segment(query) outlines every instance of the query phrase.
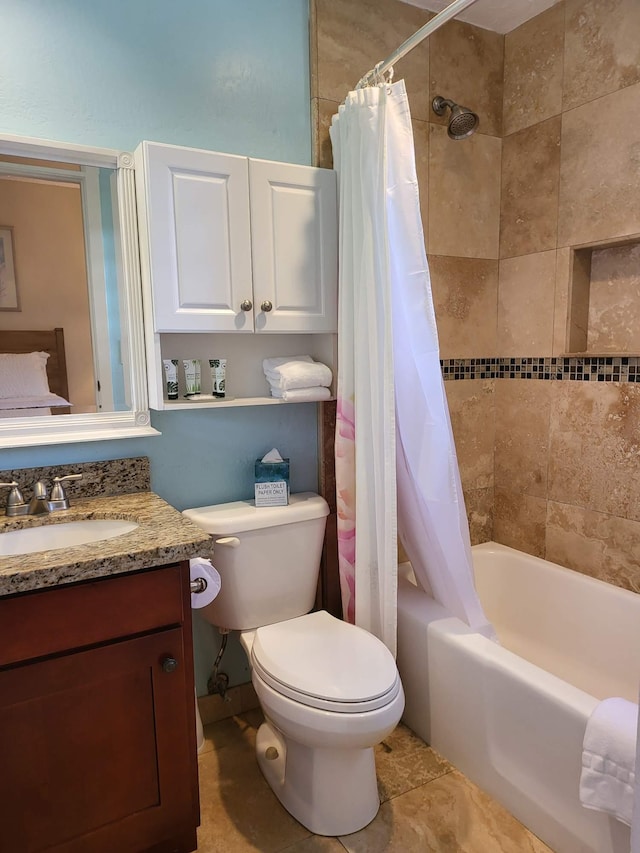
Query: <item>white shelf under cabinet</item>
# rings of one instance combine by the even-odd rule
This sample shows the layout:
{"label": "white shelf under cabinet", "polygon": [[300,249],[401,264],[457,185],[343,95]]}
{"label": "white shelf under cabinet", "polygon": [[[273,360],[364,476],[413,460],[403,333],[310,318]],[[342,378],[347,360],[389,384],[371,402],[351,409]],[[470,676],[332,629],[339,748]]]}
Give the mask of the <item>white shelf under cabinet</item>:
{"label": "white shelf under cabinet", "polygon": [[[282,356],[308,355],[330,367],[334,375],[332,394],[336,392],[336,360],[337,336],[332,334],[280,334],[266,335],[231,333],[165,333],[148,338],[149,399],[150,409],[170,411],[277,405],[308,401],[287,401],[269,396],[269,386],[262,369],[262,360],[269,357]],[[181,362],[178,369],[180,398],[176,400],[165,400],[165,387],[161,361],[166,358],[176,359],[195,358],[201,361],[201,385],[203,394],[211,394],[211,382],[208,358],[227,358],[226,381],[228,397],[217,400],[190,401],[181,396],[185,393],[184,374]]]}
{"label": "white shelf under cabinet", "polygon": [[[164,411],[183,410],[193,410],[238,407],[243,407],[277,405],[283,404],[287,405],[310,402],[319,402],[317,401],[289,401],[278,398],[270,397],[240,397],[233,398],[223,398],[217,401],[193,402],[177,400],[164,400]],[[331,400],[336,399],[331,396]]]}

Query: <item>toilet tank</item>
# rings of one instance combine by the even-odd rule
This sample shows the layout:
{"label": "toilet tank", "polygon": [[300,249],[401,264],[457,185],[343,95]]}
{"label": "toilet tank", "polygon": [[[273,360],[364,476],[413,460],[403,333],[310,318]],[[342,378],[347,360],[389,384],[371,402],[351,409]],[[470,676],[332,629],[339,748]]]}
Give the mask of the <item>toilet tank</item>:
{"label": "toilet tank", "polygon": [[279,507],[256,507],[254,501],[240,501],[185,510],[183,514],[214,537],[213,564],[221,576],[221,589],[214,601],[198,611],[211,623],[221,628],[246,630],[289,619],[308,613],[314,605],[321,558],[328,505],[322,497],[310,492],[290,495],[290,504]]}

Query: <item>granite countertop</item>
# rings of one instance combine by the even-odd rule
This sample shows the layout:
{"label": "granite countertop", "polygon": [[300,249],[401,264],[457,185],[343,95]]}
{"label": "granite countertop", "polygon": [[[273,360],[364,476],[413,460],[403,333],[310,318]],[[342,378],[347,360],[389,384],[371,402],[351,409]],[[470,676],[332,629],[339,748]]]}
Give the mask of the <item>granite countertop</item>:
{"label": "granite countertop", "polygon": [[197,556],[210,558],[212,554],[212,540],[210,536],[151,491],[108,497],[76,498],[70,509],[45,515],[14,518],[0,517],[0,533],[30,527],[87,519],[115,518],[136,521],[139,526],[133,531],[113,538],[76,546],[17,556],[0,556],[0,596],[3,596],[160,566]]}

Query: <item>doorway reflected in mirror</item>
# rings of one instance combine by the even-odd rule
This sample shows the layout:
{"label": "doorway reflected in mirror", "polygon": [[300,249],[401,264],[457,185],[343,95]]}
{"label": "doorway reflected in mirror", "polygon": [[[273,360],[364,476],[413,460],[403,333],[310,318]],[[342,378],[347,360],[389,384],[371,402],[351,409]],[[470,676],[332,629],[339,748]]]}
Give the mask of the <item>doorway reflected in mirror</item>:
{"label": "doorway reflected in mirror", "polygon": [[0,311],[19,311],[20,307],[15,270],[12,227],[0,227]]}

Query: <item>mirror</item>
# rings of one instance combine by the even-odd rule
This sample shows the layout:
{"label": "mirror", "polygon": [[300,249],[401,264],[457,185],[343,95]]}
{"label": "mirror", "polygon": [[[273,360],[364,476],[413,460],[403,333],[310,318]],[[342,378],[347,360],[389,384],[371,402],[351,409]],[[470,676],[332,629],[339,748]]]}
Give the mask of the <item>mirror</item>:
{"label": "mirror", "polygon": [[8,447],[137,436],[156,433],[151,427],[147,402],[133,161],[130,153],[0,135],[0,447]]}

